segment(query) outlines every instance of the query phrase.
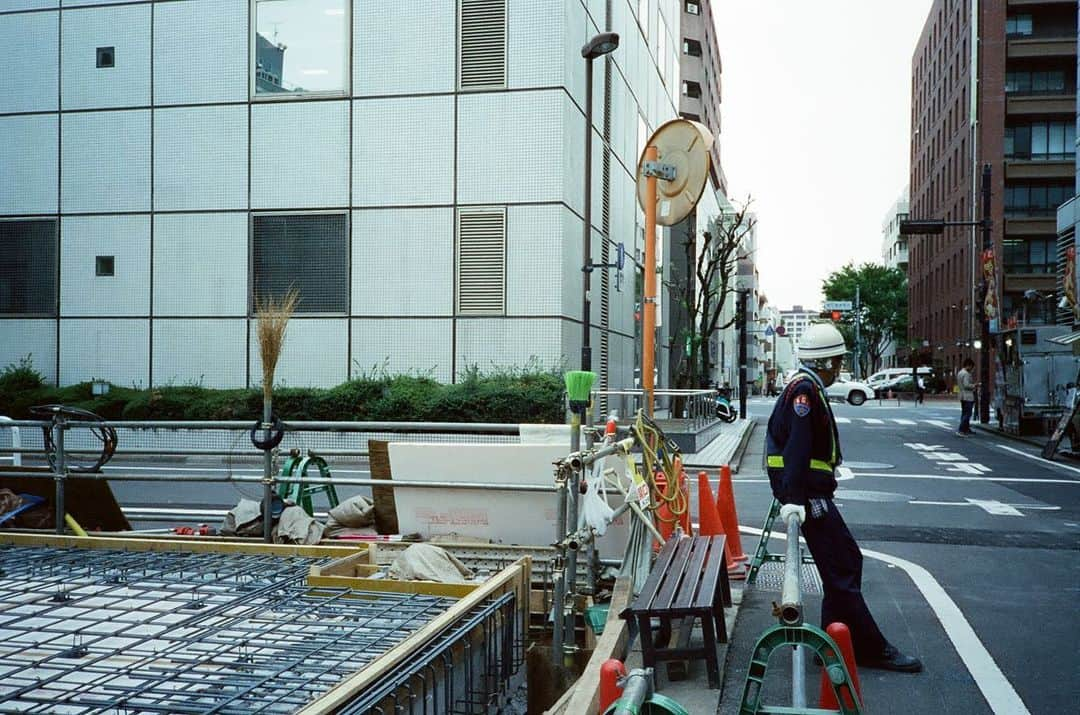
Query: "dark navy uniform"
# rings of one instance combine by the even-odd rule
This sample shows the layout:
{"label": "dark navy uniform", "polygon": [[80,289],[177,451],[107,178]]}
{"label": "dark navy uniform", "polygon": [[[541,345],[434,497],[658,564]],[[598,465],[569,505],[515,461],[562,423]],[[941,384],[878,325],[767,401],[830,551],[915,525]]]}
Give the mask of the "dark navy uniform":
{"label": "dark navy uniform", "polygon": [[806,506],[806,518],[802,525],[802,532],[822,579],[824,590],[821,616],[822,628],[833,622],[845,623],[850,629],[857,660],[874,662],[892,649],[874,621],[861,593],[862,554],[833,502],[833,497],[837,484],[834,473],[842,458],[835,418],[827,399],[824,386],[817,375],[802,367],[778,399],[768,423],[766,461],[774,496],[782,503]]}

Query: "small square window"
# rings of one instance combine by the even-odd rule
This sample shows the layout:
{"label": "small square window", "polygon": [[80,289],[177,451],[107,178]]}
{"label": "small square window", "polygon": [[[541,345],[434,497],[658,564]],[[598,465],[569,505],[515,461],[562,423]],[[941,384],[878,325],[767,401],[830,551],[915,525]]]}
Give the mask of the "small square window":
{"label": "small square window", "polygon": [[115,52],[114,47],[98,47],[96,51],[96,64],[97,68],[111,68],[115,66]]}
{"label": "small square window", "polygon": [[96,256],[95,263],[95,270],[96,276],[114,276],[114,256]]}

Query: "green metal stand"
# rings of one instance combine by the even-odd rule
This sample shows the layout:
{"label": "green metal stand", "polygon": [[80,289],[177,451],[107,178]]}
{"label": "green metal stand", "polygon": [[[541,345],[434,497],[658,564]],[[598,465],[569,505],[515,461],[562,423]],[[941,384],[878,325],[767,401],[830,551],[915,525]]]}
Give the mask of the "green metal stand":
{"label": "green metal stand", "polygon": [[606,715],[618,712],[635,712],[641,715],[691,715],[680,704],[671,698],[658,693],[652,693],[642,705],[636,706],[631,703],[623,703],[621,699],[612,704],[605,712]]}
{"label": "green metal stand", "polygon": [[[824,631],[810,624],[798,626],[774,626],[763,633],[756,643],[751,659],[742,695],[739,713],[743,715],[767,714],[772,715],[810,715],[839,712],[845,715],[862,715],[861,704],[852,684],[852,680],[837,645]],[[823,663],[840,707],[840,711],[815,708],[804,708],[764,706],[760,703],[762,688],[770,658],[774,651],[785,646],[802,646],[816,652]]]}
{"label": "green metal stand", "polygon": [[315,455],[301,457],[297,454],[291,454],[283,464],[281,478],[298,479],[300,481],[283,481],[279,483],[278,494],[282,499],[291,501],[300,506],[310,515],[315,516],[312,501],[312,495],[325,493],[330,508],[338,507],[339,501],[334,484],[310,484],[303,481],[308,475],[309,470],[313,465],[317,468],[320,478],[327,480],[331,479],[331,472],[324,459]]}
{"label": "green metal stand", "polygon": [[[774,498],[762,528],[762,533],[750,565],[750,569],[746,581],[748,585],[752,585],[755,581],[762,564],[766,562],[781,562],[785,558],[783,554],[769,553],[768,544],[774,522],[779,515],[780,505],[779,501]],[[800,549],[802,564],[814,564],[813,557],[806,551]]]}

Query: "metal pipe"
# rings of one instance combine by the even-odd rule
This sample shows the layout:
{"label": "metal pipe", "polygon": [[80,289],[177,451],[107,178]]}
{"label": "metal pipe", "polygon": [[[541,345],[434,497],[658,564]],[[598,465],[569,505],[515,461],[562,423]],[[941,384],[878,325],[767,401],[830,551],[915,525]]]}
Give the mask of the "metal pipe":
{"label": "metal pipe", "polygon": [[791,626],[802,624],[801,574],[801,563],[799,539],[799,521],[796,515],[790,515],[787,522],[787,547],[780,612],[780,620],[782,624]]}
{"label": "metal pipe", "polygon": [[[13,455],[13,466],[21,466],[21,458],[20,449],[21,445],[20,430],[18,426],[10,426]],[[0,427],[8,426],[4,423],[10,423],[13,421],[9,418],[4,416],[0,416]]]}
{"label": "metal pipe", "polygon": [[805,651],[803,647],[797,645],[793,647],[792,658],[792,704],[794,708],[805,708],[807,703],[805,676]]}
{"label": "metal pipe", "polygon": [[[198,448],[182,449],[132,448],[118,448],[113,456],[138,455],[161,456],[215,456],[241,458],[262,459],[262,452],[252,447],[245,447],[239,446],[234,450],[229,450]],[[369,450],[328,450],[316,449],[307,451],[323,457],[369,457]],[[45,450],[38,448],[16,448],[0,448],[0,454],[46,454]],[[68,454],[100,454],[101,448],[67,448]]]}
{"label": "metal pipe", "polygon": [[[417,422],[309,421],[283,422],[286,431],[373,432],[431,432],[454,433],[487,433],[516,435],[520,434],[519,424],[481,423]],[[188,420],[166,421],[123,421],[101,420],[116,429],[149,429],[236,430],[249,431],[252,425],[252,421],[196,421]],[[101,422],[82,420],[71,420],[68,425],[73,428],[92,428]],[[49,426],[49,421],[14,420],[11,426]]]}
{"label": "metal pipe", "polygon": [[[560,606],[562,615],[559,625],[563,630],[562,648],[563,666],[567,668],[573,667],[574,655],[577,648],[576,644],[574,608],[576,586],[577,550],[569,550],[565,555],[565,591],[563,595],[563,602]],[[578,515],[578,500],[581,474],[581,470],[571,469],[567,492],[567,504],[565,529],[577,529]],[[576,454],[580,452],[581,416],[574,411],[571,421],[571,452]],[[559,538],[564,538],[567,531],[563,531]]]}
{"label": "metal pipe", "polygon": [[593,57],[586,57],[585,93],[584,97],[585,111],[584,183],[583,227],[582,341],[580,370],[587,371],[592,370],[591,349],[591,304],[590,297],[592,265],[591,252],[591,211],[592,155]]}
{"label": "metal pipe", "polygon": [[653,677],[652,668],[647,669],[633,669],[623,680],[623,692],[620,698],[615,703],[611,712],[615,715],[638,715],[641,711],[641,706],[651,697],[653,690]]}
{"label": "metal pipe", "polygon": [[56,447],[55,470],[54,478],[55,482],[54,508],[55,524],[56,533],[63,535],[66,530],[66,508],[65,493],[66,461],[64,443],[64,417],[58,414],[55,418],[53,424],[53,440]]}

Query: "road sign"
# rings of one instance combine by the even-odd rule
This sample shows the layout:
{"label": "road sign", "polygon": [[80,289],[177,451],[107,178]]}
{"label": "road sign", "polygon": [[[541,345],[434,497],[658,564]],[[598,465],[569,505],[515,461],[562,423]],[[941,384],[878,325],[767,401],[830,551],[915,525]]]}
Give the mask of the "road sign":
{"label": "road sign", "polygon": [[770,325],[766,328],[765,333],[764,333],[766,337],[772,337],[775,333],[774,328]]}
{"label": "road sign", "polygon": [[785,336],[786,334],[786,330],[785,326],[781,325],[776,328],[776,334],[781,337]]}
{"label": "road sign", "polygon": [[853,306],[852,301],[826,301],[824,304],[823,309],[827,311],[844,311],[851,310]]}

